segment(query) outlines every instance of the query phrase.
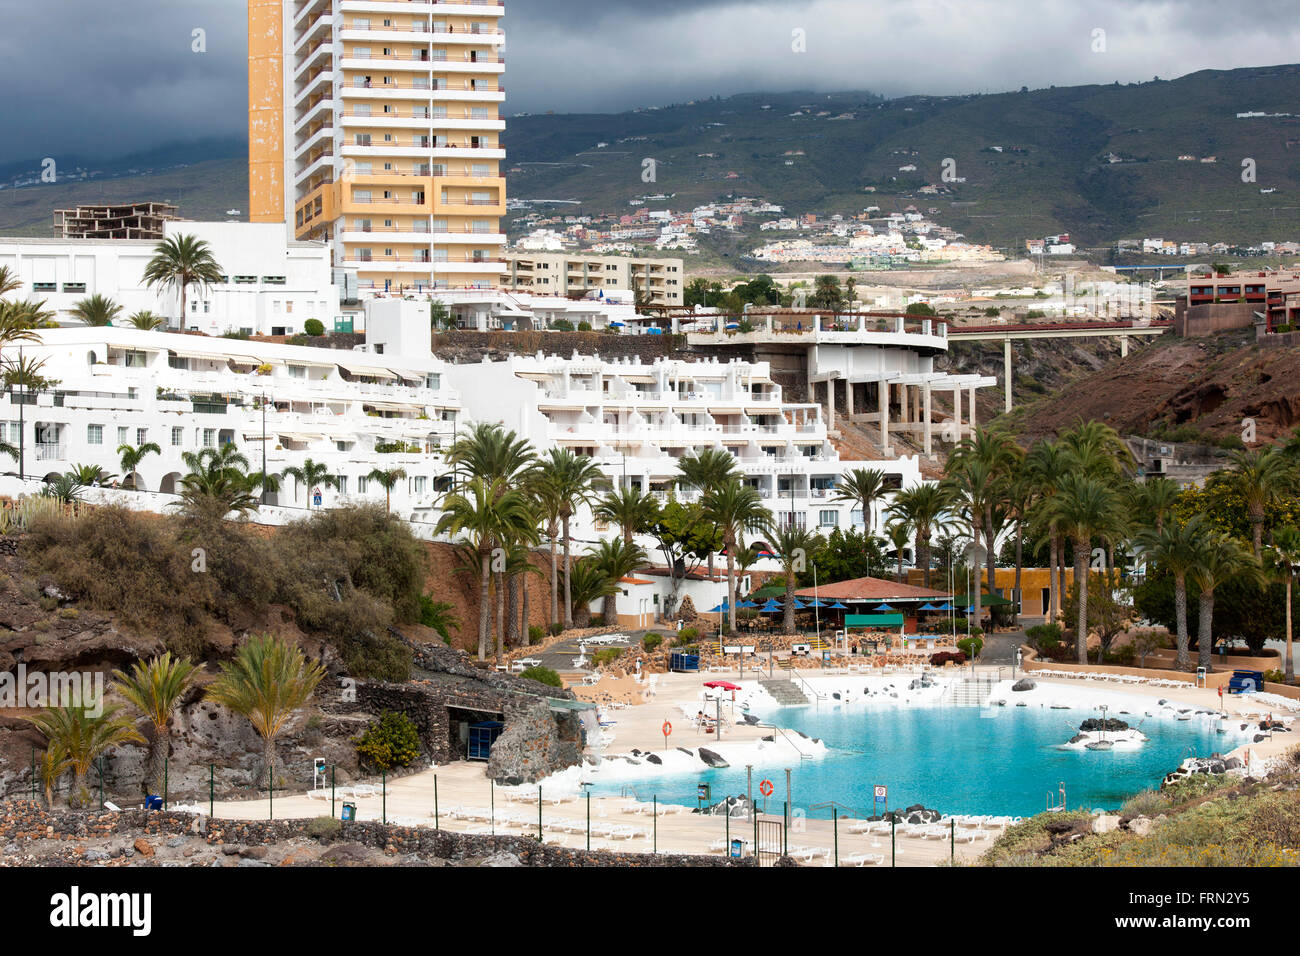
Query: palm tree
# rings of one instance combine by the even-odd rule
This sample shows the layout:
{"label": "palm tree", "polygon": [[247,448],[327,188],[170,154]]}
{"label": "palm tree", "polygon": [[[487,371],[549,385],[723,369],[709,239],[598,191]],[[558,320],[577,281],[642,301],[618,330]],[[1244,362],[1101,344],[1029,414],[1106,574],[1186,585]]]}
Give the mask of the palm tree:
{"label": "palm tree", "polygon": [[6,296],[10,293],[16,291],[22,287],[22,281],[16,272],[8,266],[0,266],[0,299]]}
{"label": "palm tree", "polygon": [[947,488],[939,484],[925,483],[895,493],[888,510],[895,520],[906,523],[915,537],[917,562],[924,570],[925,586],[929,588],[931,573],[932,539],[934,533],[944,531],[948,524],[946,517],[950,504]]}
{"label": "palm tree", "polygon": [[137,447],[126,444],[118,445],[117,452],[120,457],[121,474],[123,475],[123,485],[130,481],[132,489],[135,489],[138,468],[148,454],[161,454],[161,448],[157,443],[147,442]]}
{"label": "palm tree", "polygon": [[298,485],[301,484],[307,488],[307,508],[310,512],[312,506],[312,489],[322,485],[338,490],[340,484],[337,476],[330,473],[328,467],[324,464],[315,462],[310,458],[306,458],[301,466],[292,466],[284,469],[283,475],[287,477],[293,477],[295,481],[295,499]]}
{"label": "palm tree", "polygon": [[1190,573],[1200,589],[1198,608],[1198,666],[1210,672],[1213,646],[1213,616],[1216,588],[1230,579],[1241,577],[1254,581],[1261,580],[1259,564],[1248,550],[1234,538],[1222,532],[1212,532],[1202,537],[1196,550]]}
{"label": "palm tree", "polygon": [[490,628],[490,611],[489,594],[493,569],[494,552],[499,551],[501,563],[505,561],[507,543],[535,530],[533,514],[523,493],[509,486],[501,479],[490,482],[482,478],[473,478],[459,493],[448,496],[442,504],[443,513],[436,528],[438,534],[464,535],[477,557],[480,565],[479,660],[485,660]]}
{"label": "palm tree", "polygon": [[1162,531],[1166,520],[1171,513],[1181,491],[1177,484],[1165,477],[1158,476],[1148,478],[1140,484],[1133,485],[1133,515],[1144,523],[1149,522],[1156,532]]}
{"label": "palm tree", "polygon": [[552,627],[560,625],[559,598],[558,545],[560,526],[560,502],[557,488],[547,480],[544,472],[535,468],[530,473],[526,484],[531,507],[538,519],[545,524],[544,531],[549,546],[550,564],[550,609],[549,622]]}
{"label": "palm tree", "polygon": [[152,331],[157,330],[165,326],[165,319],[147,310],[139,310],[128,317],[127,322],[130,327],[143,331]]}
{"label": "palm tree", "polygon": [[1191,572],[1202,539],[1209,531],[1206,519],[1198,514],[1183,522],[1171,519],[1161,530],[1147,529],[1135,539],[1147,562],[1158,565],[1170,573],[1174,580],[1176,646],[1177,650],[1175,668],[1185,671],[1190,665],[1187,613],[1187,576]]}
{"label": "palm tree", "polygon": [[203,288],[220,282],[222,278],[222,269],[213,256],[208,243],[191,235],[181,234],[161,241],[155,248],[153,258],[147,263],[143,275],[146,286],[151,288],[158,285],[175,290],[179,293],[180,312],[177,326],[183,328],[184,324],[187,288],[192,284]]}
{"label": "palm tree", "polygon": [[905,583],[904,566],[904,552],[906,548],[912,541],[912,530],[906,522],[896,521],[886,525],[886,536],[895,551],[897,565],[896,580],[900,583]]}
{"label": "palm tree", "polygon": [[453,467],[457,475],[463,472],[472,477],[483,478],[490,483],[498,479],[514,484],[535,462],[534,450],[527,440],[519,438],[514,431],[507,431],[499,424],[480,423],[472,427],[468,434],[457,439],[448,451],[446,462]]}
{"label": "palm tree", "polygon": [[196,669],[192,663],[182,658],[173,659],[169,651],[160,656],[135,663],[129,674],[118,669],[113,672],[115,689],[139,711],[152,726],[145,780],[146,793],[162,793],[166,758],[170,750],[168,724],[176,707],[192,682]]}
{"label": "palm tree", "polygon": [[111,326],[115,318],[123,311],[123,307],[115,302],[110,298],[99,293],[95,293],[87,298],[78,301],[71,310],[71,315],[88,326],[104,327]]}
{"label": "palm tree", "polygon": [[268,783],[274,787],[273,765],[275,740],[292,714],[309,699],[326,672],[321,665],[307,660],[301,650],[270,634],[252,637],[238,649],[232,662],[221,662],[221,675],[207,688],[207,698],[248,719],[263,741]]}
{"label": "palm tree", "polygon": [[407,472],[401,467],[386,469],[374,468],[367,476],[367,480],[376,482],[385,490],[386,498],[386,511],[391,510],[391,493],[398,483],[407,477]]}
{"label": "palm tree", "polygon": [[111,706],[100,708],[93,702],[47,708],[37,715],[25,718],[45,736],[47,757],[46,770],[47,794],[51,791],[53,781],[69,770],[73,772],[74,784],[69,796],[69,805],[75,808],[87,806],[91,798],[85,782],[90,769],[98,757],[107,750],[123,743],[145,741],[126,718],[117,716],[117,707]]}
{"label": "palm tree", "polygon": [[877,469],[856,468],[845,474],[836,485],[837,494],[833,501],[851,501],[860,505],[863,517],[865,534],[870,538],[873,534],[873,504],[884,498],[888,492],[885,473]]}
{"label": "palm tree", "polygon": [[1295,490],[1297,483],[1294,466],[1284,453],[1275,448],[1257,450],[1243,450],[1232,453],[1232,481],[1245,500],[1251,526],[1252,549],[1256,559],[1261,556],[1263,528],[1267,509]]}
{"label": "palm tree", "polygon": [[735,557],[746,528],[761,528],[772,523],[772,513],[762,505],[760,495],[756,489],[737,480],[733,480],[705,495],[702,504],[704,513],[713,524],[721,530],[727,558],[728,592],[728,633],[735,634]]}
{"label": "palm tree", "polygon": [[1051,501],[1050,509],[1060,531],[1070,539],[1074,555],[1074,579],[1078,602],[1078,613],[1076,625],[1076,651],[1078,663],[1087,664],[1087,625],[1088,579],[1092,540],[1099,537],[1108,538],[1119,531],[1118,495],[1107,483],[1084,474],[1070,474],[1062,481],[1057,494]]}
{"label": "palm tree", "polygon": [[590,604],[596,600],[607,597],[618,590],[617,581],[611,578],[591,558],[581,558],[573,563],[571,577],[576,626],[585,627],[590,623]]}
{"label": "palm tree", "polygon": [[658,503],[654,497],[634,487],[620,487],[610,491],[593,507],[593,517],[598,521],[610,522],[619,525],[625,545],[631,546],[635,534],[641,533],[654,524],[659,512]]}
{"label": "palm tree", "polygon": [[1273,536],[1273,546],[1275,553],[1275,566],[1285,582],[1286,603],[1285,608],[1286,648],[1286,658],[1284,664],[1284,679],[1287,684],[1295,684],[1293,656],[1292,623],[1292,587],[1296,567],[1300,565],[1300,530],[1294,526],[1288,525],[1277,530]]}
{"label": "palm tree", "polygon": [[605,480],[598,467],[586,455],[577,455],[568,449],[552,448],[541,460],[538,467],[545,473],[543,480],[550,485],[559,507],[558,512],[563,540],[565,583],[564,625],[566,629],[573,628],[571,582],[571,547],[570,522],[577,509],[592,498],[594,485]]}
{"label": "palm tree", "polygon": [[795,575],[806,567],[806,561],[824,545],[823,539],[817,534],[792,523],[782,527],[772,522],[765,530],[769,546],[775,550],[783,571],[785,586],[785,603],[783,613],[784,634],[795,634],[795,612],[794,603]]}
{"label": "palm tree", "polygon": [[[702,496],[721,487],[729,482],[743,477],[733,454],[725,449],[705,448],[682,457],[678,460],[679,484],[696,490]],[[708,573],[711,581],[714,576],[714,554],[711,550],[707,557]]]}
{"label": "palm tree", "polygon": [[1026,457],[1026,475],[1033,484],[1036,501],[1036,510],[1031,516],[1031,523],[1041,529],[1049,546],[1049,606],[1047,610],[1048,621],[1054,624],[1060,614],[1063,603],[1064,559],[1064,544],[1059,530],[1053,522],[1049,502],[1056,493],[1062,480],[1072,471],[1074,464],[1072,455],[1067,446],[1060,442],[1043,441],[1035,444]]}
{"label": "palm tree", "polygon": [[[974,621],[978,624],[982,618],[982,587],[979,581],[978,560],[982,530],[985,526],[984,516],[997,500],[1000,493],[1001,476],[992,465],[980,458],[975,457],[957,458],[950,459],[948,471],[943,481],[946,492],[955,508],[962,513],[972,538],[972,552],[975,556],[975,585],[972,597]],[[992,541],[988,550],[992,551]]]}
{"label": "palm tree", "polygon": [[262,501],[251,492],[256,486],[254,480],[233,470],[216,468],[194,471],[182,477],[179,506],[185,514],[192,518],[208,520],[221,520],[233,512],[241,517],[258,509]]}
{"label": "palm tree", "polygon": [[598,569],[617,586],[605,596],[602,612],[605,625],[618,625],[617,606],[617,599],[620,589],[617,585],[621,580],[646,565],[648,559],[644,550],[638,544],[626,542],[622,537],[602,541],[588,551],[588,555]]}
{"label": "palm tree", "polygon": [[20,453],[18,447],[6,441],[0,441],[0,455],[4,455],[9,457],[16,462]]}
{"label": "palm tree", "polygon": [[1001,526],[1006,517],[1015,476],[1021,472],[1025,455],[1008,434],[996,428],[978,429],[974,435],[963,439],[956,447],[949,466],[960,469],[972,461],[982,462],[986,467],[990,482],[988,493],[983,500],[980,516],[985,544],[985,566],[988,588],[991,595],[996,592],[995,581],[996,540]]}

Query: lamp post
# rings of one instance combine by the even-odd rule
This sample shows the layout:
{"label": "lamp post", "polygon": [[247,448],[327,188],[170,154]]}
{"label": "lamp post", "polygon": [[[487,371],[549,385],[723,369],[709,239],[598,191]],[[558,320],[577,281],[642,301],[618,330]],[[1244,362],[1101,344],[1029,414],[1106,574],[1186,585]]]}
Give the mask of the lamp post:
{"label": "lamp post", "polygon": [[261,396],[261,421],[262,429],[261,440],[262,462],[261,504],[265,507],[267,496],[267,444],[266,423],[267,399],[264,391]]}

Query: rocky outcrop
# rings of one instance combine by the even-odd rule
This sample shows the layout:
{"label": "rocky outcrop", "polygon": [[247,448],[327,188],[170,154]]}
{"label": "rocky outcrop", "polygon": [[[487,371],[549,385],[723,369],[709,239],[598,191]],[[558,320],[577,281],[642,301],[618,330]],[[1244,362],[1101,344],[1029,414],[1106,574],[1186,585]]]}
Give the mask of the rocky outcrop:
{"label": "rocky outcrop", "polygon": [[712,768],[726,768],[731,765],[717,753],[702,747],[698,749],[698,755],[702,761]]}
{"label": "rocky outcrop", "polygon": [[581,746],[576,740],[561,740],[556,721],[545,702],[535,698],[508,703],[505,707],[505,729],[493,745],[487,768],[488,776],[501,785],[512,786],[535,782],[558,770],[581,763]]}
{"label": "rocky outcrop", "polygon": [[1015,683],[1011,689],[1014,692],[1025,692],[1033,690],[1037,687],[1036,682],[1027,678],[1022,678]]}

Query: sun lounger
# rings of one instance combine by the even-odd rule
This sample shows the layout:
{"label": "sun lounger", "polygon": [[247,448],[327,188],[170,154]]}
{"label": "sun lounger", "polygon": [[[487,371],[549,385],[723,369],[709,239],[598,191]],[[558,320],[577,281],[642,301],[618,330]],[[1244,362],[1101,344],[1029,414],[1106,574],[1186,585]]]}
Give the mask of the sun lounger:
{"label": "sun lounger", "polygon": [[860,867],[871,865],[882,865],[885,859],[883,854],[875,854],[860,852],[851,854],[844,858],[844,862],[840,865],[848,865]]}

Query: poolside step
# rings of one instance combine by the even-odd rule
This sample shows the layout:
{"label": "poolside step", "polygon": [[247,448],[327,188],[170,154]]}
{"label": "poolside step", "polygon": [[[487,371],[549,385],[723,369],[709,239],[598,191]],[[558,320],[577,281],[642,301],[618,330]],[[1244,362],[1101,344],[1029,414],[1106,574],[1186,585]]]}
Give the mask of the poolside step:
{"label": "poolside step", "polygon": [[958,706],[973,706],[980,707],[984,706],[997,683],[993,678],[964,678],[955,681],[951,684],[945,697],[945,702]]}
{"label": "poolside step", "polygon": [[804,691],[791,680],[787,679],[772,679],[770,680],[759,680],[761,685],[780,705],[807,705],[809,701]]}

